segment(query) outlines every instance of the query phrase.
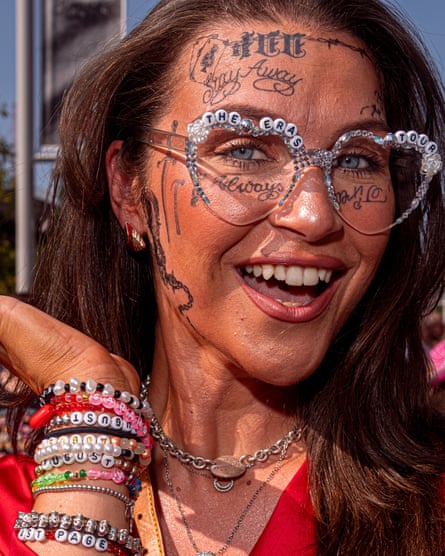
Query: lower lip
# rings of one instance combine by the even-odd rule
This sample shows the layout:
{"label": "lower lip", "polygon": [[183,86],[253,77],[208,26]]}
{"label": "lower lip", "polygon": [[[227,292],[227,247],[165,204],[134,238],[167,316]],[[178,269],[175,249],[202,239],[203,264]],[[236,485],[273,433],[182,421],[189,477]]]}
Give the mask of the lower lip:
{"label": "lower lip", "polygon": [[248,286],[240,275],[241,287],[249,298],[262,312],[271,317],[283,321],[293,323],[301,323],[311,321],[320,315],[328,306],[338,288],[339,281],[333,283],[322,293],[305,306],[286,306],[275,300],[260,293]]}

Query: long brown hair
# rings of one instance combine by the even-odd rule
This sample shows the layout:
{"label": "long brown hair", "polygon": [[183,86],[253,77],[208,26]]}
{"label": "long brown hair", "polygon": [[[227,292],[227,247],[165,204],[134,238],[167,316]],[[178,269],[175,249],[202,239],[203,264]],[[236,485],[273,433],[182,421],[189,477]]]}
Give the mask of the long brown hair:
{"label": "long brown hair", "polygon": [[[184,48],[201,30],[221,21],[251,23],[257,20],[279,24],[283,19],[313,23],[328,31],[343,30],[361,39],[380,73],[383,86],[383,103],[391,129],[418,129],[437,141],[445,153],[445,105],[442,86],[418,36],[409,23],[392,9],[374,0],[163,0],[130,35],[83,71],[66,97],[61,122],[61,152],[53,181],[60,191],[36,276],[35,297],[40,308],[91,335],[112,351],[129,359],[143,375],[149,372],[153,348],[156,312],[149,256],[138,258],[128,252],[119,226],[110,208],[103,155],[113,139],[124,139],[123,162],[131,172],[141,173],[147,158],[146,148],[132,139],[131,129],[141,124],[149,125],[167,106],[174,68]],[[441,474],[443,470],[442,420],[430,407],[428,377],[429,370],[420,339],[420,318],[434,306],[443,286],[445,263],[445,222],[441,178],[434,178],[425,203],[391,233],[388,247],[374,281],[313,376],[298,387],[298,409],[306,425],[311,475],[311,490],[317,523],[319,555],[437,556],[445,553]]]}

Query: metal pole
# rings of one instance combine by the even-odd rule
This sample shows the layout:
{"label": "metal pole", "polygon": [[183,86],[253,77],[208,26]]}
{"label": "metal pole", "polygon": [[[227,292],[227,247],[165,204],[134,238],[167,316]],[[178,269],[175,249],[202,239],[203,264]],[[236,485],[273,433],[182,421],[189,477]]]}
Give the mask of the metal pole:
{"label": "metal pole", "polygon": [[30,292],[35,255],[35,230],[33,204],[33,64],[33,0],[16,0],[16,203],[15,207],[16,231],[16,293]]}

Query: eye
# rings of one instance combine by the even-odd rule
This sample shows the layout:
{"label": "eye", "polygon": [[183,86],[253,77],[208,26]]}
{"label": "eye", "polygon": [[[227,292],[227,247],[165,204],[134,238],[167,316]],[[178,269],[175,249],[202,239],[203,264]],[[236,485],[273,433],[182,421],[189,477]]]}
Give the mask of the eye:
{"label": "eye", "polygon": [[225,152],[225,156],[230,156],[236,159],[247,160],[267,160],[268,158],[265,153],[258,149],[253,147],[239,146],[241,147],[234,148]]}
{"label": "eye", "polygon": [[260,137],[248,135],[242,135],[223,133],[218,129],[219,133],[210,134],[208,140],[198,146],[197,160],[215,172],[220,174],[245,172],[257,176],[262,172],[271,172],[281,170],[292,161],[288,148],[281,137],[271,135],[266,137]]}
{"label": "eye", "polygon": [[337,157],[335,162],[335,166],[341,168],[355,170],[359,170],[368,169],[370,166],[369,160],[364,156],[351,154],[347,154]]}
{"label": "eye", "polygon": [[244,138],[237,138],[223,144],[216,148],[215,149],[215,154],[226,159],[230,159],[244,161],[265,161],[270,160],[268,153],[270,150],[266,144],[261,141],[246,137]]}

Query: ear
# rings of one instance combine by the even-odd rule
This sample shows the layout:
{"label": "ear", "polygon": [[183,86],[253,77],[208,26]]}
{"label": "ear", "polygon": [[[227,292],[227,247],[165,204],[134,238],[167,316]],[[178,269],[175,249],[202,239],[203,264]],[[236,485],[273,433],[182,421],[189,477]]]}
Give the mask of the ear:
{"label": "ear", "polygon": [[122,141],[117,140],[112,142],[107,151],[106,156],[106,168],[111,207],[122,228],[128,223],[141,234],[145,232],[147,227],[146,216],[140,201],[140,188],[138,179],[123,172],[119,164],[120,153],[122,146]]}

